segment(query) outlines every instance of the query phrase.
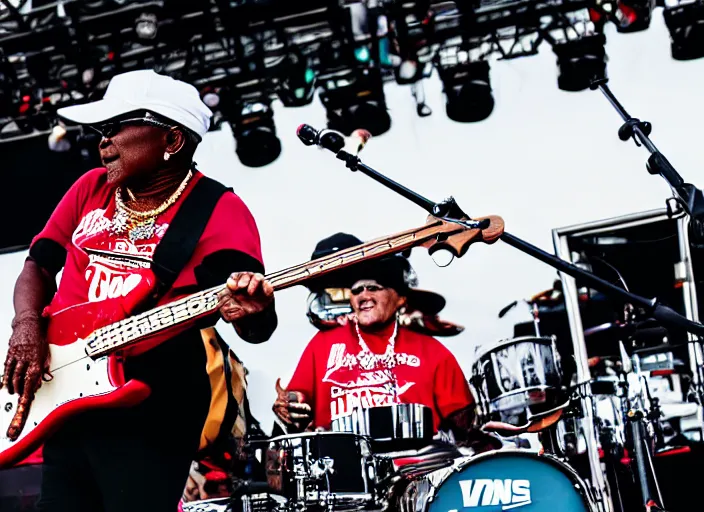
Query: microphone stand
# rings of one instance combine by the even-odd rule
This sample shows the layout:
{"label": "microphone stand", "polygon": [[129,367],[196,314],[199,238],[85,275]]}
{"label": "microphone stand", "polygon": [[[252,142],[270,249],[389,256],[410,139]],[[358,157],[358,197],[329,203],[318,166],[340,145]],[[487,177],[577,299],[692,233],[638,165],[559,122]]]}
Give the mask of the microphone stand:
{"label": "microphone stand", "polygon": [[594,79],[589,86],[593,90],[599,89],[625,122],[618,130],[618,137],[625,142],[632,138],[637,146],[644,146],[651,154],[646,163],[646,169],[650,174],[662,176],[670,186],[676,199],[690,218],[690,236],[695,247],[704,248],[704,195],[701,190],[690,184],[685,182],[665,156],[658,150],[649,137],[653,127],[650,122],[631,117],[613,94],[607,84],[608,78]]}
{"label": "microphone stand", "polygon": [[[575,278],[583,280],[592,288],[611,296],[644,309],[656,319],[664,324],[698,335],[704,335],[704,325],[690,320],[676,312],[671,308],[659,302],[657,298],[646,298],[628,291],[547,252],[505,231],[499,238],[505,243]],[[357,156],[340,149],[335,156],[346,163],[346,167],[355,172],[359,171],[418,205],[430,214],[443,220],[461,224],[471,229],[482,228],[482,223],[470,219],[461,209],[452,197],[438,203],[432,201],[387,177],[365,164]]]}
{"label": "microphone stand", "polygon": [[[628,303],[642,307],[663,324],[683,329],[698,336],[704,334],[704,325],[691,321],[660,302],[655,298],[649,299],[633,293],[614,285],[507,232],[499,236],[505,243],[566,274],[584,281],[592,288]],[[452,196],[439,204],[430,200],[387,177],[363,163],[357,156],[342,149],[325,148],[336,154],[336,158],[345,162],[347,168],[354,172],[359,171],[416,204],[432,215],[444,220],[461,224],[475,229],[481,223],[471,220],[462,210]],[[583,422],[583,431],[586,441],[594,500],[601,512],[610,512],[614,509],[597,450],[598,439],[594,427],[594,409],[590,387],[586,386],[580,396],[580,406]],[[586,346],[581,346],[579,351],[575,350],[575,359],[580,354],[586,359]],[[576,361],[578,366],[586,367],[587,361]]]}

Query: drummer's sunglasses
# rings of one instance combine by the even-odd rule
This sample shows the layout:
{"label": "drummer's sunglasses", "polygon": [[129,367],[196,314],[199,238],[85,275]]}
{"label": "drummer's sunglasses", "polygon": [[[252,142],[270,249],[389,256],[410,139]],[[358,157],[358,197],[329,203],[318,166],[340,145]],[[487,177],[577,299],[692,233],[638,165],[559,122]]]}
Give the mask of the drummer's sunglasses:
{"label": "drummer's sunglasses", "polygon": [[174,127],[174,126],[166,124],[147,114],[140,117],[134,117],[114,120],[91,126],[91,128],[104,138],[111,138],[118,134],[125,125],[148,125],[163,128],[168,130]]}
{"label": "drummer's sunglasses", "polygon": [[371,292],[376,292],[380,291],[385,288],[377,284],[364,284],[351,288],[350,291],[352,295],[359,295],[365,289]]}

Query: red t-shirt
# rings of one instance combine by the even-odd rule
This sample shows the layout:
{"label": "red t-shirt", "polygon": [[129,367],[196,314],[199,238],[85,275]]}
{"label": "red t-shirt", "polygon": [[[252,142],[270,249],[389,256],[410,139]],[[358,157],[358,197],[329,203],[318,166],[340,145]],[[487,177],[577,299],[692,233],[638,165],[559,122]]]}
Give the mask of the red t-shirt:
{"label": "red t-shirt", "polygon": [[[432,409],[436,433],[441,421],[451,413],[474,403],[467,381],[455,358],[447,348],[434,338],[399,327],[394,348],[396,365],[390,371],[379,365],[371,370],[362,370],[356,356],[362,351],[353,322],[348,325],[317,333],[305,349],[287,389],[302,392],[314,411],[314,427],[329,428],[332,420],[350,413],[355,406],[370,407],[399,403],[424,404]],[[393,333],[393,324],[381,332],[373,334],[362,333],[364,341],[373,353],[383,354]]]}
{"label": "red t-shirt", "polygon": [[[115,209],[115,187],[107,183],[105,168],[97,168],[86,173],[70,188],[56,208],[43,230],[33,240],[29,253],[43,266],[57,270],[63,266],[63,272],[58,291],[46,311],[53,314],[76,305],[88,302],[102,302],[117,301],[132,305],[138,304],[155,286],[156,279],[150,267],[154,252],[180,205],[203,175],[197,170],[176,203],[156,218],[155,234],[152,238],[133,241],[124,233],[118,235],[111,231],[111,223]],[[263,268],[259,235],[255,221],[247,207],[237,195],[228,190],[218,202],[210,218],[193,255],[168,292],[160,299],[159,304],[164,304],[193,291],[197,284],[196,268],[209,255],[222,251],[236,251],[250,257]],[[129,349],[128,355],[137,355],[164,341],[165,337],[156,337]],[[177,328],[169,332],[169,338],[181,331]],[[184,324],[180,330],[188,329],[190,324]],[[58,245],[65,250],[57,251]]]}

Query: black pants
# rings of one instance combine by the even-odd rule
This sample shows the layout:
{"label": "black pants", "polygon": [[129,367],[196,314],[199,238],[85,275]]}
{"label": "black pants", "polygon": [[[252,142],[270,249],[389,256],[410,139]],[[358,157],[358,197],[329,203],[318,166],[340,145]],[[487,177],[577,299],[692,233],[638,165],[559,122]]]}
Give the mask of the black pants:
{"label": "black pants", "polygon": [[195,344],[166,342],[171,350],[182,344],[181,358],[169,361],[159,347],[132,365],[133,376],[140,376],[152,386],[152,394],[146,401],[132,408],[95,410],[73,417],[45,442],[41,494],[38,507],[41,512],[175,512],[184,489],[191,461],[195,458],[210,401],[210,385],[205,369],[205,354],[192,348],[203,347],[197,338]]}
{"label": "black pants", "polygon": [[0,512],[37,512],[36,503],[38,498],[41,482],[41,466],[37,465],[27,465],[23,466],[0,470]]}

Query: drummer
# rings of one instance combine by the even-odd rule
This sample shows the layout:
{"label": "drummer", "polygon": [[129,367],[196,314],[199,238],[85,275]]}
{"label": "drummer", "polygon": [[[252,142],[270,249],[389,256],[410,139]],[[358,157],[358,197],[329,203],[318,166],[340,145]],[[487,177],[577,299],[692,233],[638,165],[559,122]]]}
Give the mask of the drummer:
{"label": "drummer", "polygon": [[[350,290],[349,300],[352,310],[349,323],[318,332],[306,346],[286,391],[277,384],[277,397],[273,409],[290,433],[313,429],[329,429],[335,419],[349,415],[356,408],[367,408],[402,403],[425,405],[433,411],[434,431],[450,431],[458,445],[468,444],[473,439],[474,401],[465,377],[455,358],[447,348],[434,338],[400,325],[398,318],[415,298],[414,291],[409,285],[410,264],[406,258],[395,255],[353,266],[334,274],[335,284],[327,278],[328,285]],[[350,234],[338,233],[320,242],[315,251],[321,256],[363,243]]]}

